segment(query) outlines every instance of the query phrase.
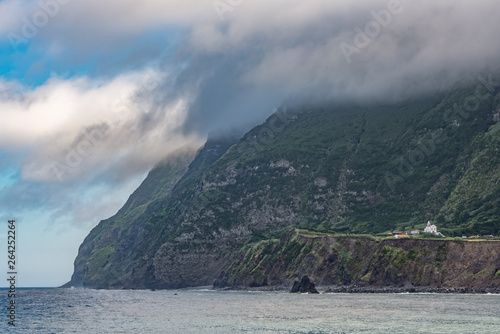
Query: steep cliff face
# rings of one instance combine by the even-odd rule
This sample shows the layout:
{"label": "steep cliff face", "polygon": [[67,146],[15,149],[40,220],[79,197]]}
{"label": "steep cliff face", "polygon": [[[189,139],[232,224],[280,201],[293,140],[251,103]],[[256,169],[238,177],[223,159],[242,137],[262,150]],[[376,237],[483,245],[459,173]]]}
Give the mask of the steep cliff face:
{"label": "steep cliff face", "polygon": [[[200,150],[185,149],[173,154],[153,169],[137,190],[132,194],[124,206],[116,215],[99,223],[90,233],[80,247],[78,255],[75,261],[75,269],[71,281],[64,286],[81,286],[99,288],[119,288],[128,287],[133,288],[160,287],[174,287],[187,284],[180,274],[180,283],[172,283],[158,285],[155,275],[156,269],[153,261],[155,253],[162,244],[158,241],[168,235],[167,226],[161,230],[154,228],[166,207],[166,202],[177,200],[172,198],[175,193],[182,192],[196,184],[200,174],[224,154],[235,141],[232,137],[208,141]],[[185,200],[176,203],[180,206],[185,205]]]}
{"label": "steep cliff face", "polygon": [[[440,230],[447,235],[480,234],[500,235],[500,178],[499,141],[500,125],[500,96],[497,91],[482,96],[472,112],[465,112],[461,106],[476,92],[474,87],[403,103],[371,106],[355,105],[336,105],[306,106],[279,111],[240,139],[209,140],[188,167],[164,175],[176,175],[167,182],[170,186],[160,191],[149,189],[163,182],[162,172],[155,169],[136,193],[145,195],[130,199],[116,216],[100,223],[86,239],[75,262],[75,273],[69,285],[82,285],[91,287],[170,288],[212,284],[215,279],[225,281],[230,268],[237,268],[235,261],[241,261],[240,251],[261,241],[279,239],[286,229],[297,228],[340,233],[379,233],[399,229],[422,228],[427,220],[437,222]],[[329,272],[319,281],[344,282],[353,280],[358,273],[338,269],[335,275]],[[283,280],[278,274],[253,279],[235,278],[233,283],[258,284]],[[360,268],[375,245],[366,243],[349,252],[359,253]],[[373,270],[362,275],[368,283],[377,282],[378,273]],[[287,249],[287,261],[293,261],[295,249]],[[338,266],[347,266],[342,257],[331,260]]]}
{"label": "steep cliff face", "polygon": [[492,241],[476,242],[414,239],[406,240],[382,240],[378,241],[371,237],[343,237],[301,230],[291,230],[283,238],[264,241],[244,248],[227,272],[216,282],[218,287],[227,286],[247,286],[254,287],[269,286],[291,286],[294,280],[306,275],[318,285],[342,286],[351,285],[378,287],[435,287],[439,288],[460,287],[493,287],[500,288],[500,241]]}
{"label": "steep cliff face", "polygon": [[161,198],[168,197],[175,185],[186,172],[189,165],[193,160],[196,154],[196,149],[190,148],[185,148],[172,154],[164,161],[156,166],[148,175],[137,190],[131,195],[125,204],[116,215],[99,223],[86,238],[80,247],[78,256],[75,262],[75,270],[67,286],[81,286],[114,279],[126,270],[116,262],[121,258],[126,258],[126,253],[130,251],[129,247],[140,229],[140,224],[137,223],[139,218],[146,212],[149,205]]}

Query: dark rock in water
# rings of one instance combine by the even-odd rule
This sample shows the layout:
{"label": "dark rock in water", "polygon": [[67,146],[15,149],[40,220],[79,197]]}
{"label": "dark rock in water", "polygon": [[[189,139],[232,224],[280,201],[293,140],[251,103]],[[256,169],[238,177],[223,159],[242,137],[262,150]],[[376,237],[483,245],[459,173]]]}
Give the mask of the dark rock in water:
{"label": "dark rock in water", "polygon": [[213,282],[213,288],[223,288],[227,287],[228,279],[228,274],[227,274],[223,271],[222,271],[218,278]]}
{"label": "dark rock in water", "polygon": [[311,293],[318,294],[319,292],[315,289],[315,284],[311,282],[308,276],[303,276],[300,282],[299,281],[295,281],[290,293]]}

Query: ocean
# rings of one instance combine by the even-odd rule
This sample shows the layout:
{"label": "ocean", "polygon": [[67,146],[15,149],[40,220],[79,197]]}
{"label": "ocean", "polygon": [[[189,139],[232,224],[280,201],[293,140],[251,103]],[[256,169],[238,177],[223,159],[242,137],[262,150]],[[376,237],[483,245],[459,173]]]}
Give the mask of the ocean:
{"label": "ocean", "polygon": [[2,290],[3,313],[0,328],[1,333],[27,333],[32,334],[55,333],[173,333],[177,334],[194,333],[382,333],[500,333],[500,295],[434,294],[292,294],[280,292],[221,292],[205,290],[181,290],[177,291],[62,289],[23,289],[18,291],[16,302],[16,327],[7,325],[7,290]]}

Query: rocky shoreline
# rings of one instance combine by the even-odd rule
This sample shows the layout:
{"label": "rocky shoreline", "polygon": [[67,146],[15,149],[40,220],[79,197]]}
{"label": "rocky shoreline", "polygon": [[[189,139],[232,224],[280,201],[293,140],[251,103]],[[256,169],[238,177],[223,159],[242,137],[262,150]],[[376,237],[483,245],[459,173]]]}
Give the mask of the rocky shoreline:
{"label": "rocky shoreline", "polygon": [[500,294],[500,287],[457,287],[453,288],[433,287],[373,287],[359,286],[353,285],[355,286],[348,286],[328,287],[322,291],[325,293],[451,293],[460,294],[464,293],[469,294],[486,294],[491,293],[496,294]]}
{"label": "rocky shoreline", "polygon": [[[432,293],[455,294],[500,294],[500,286],[474,287],[428,287],[430,286],[411,287],[377,286],[345,285],[347,286],[317,286],[316,289],[321,294],[332,293],[362,293],[369,294],[384,293],[388,294],[401,293]],[[291,292],[294,286],[280,285],[275,285],[256,287],[240,286],[234,286],[222,288],[218,288],[211,286],[199,286],[176,289],[149,289],[152,291],[171,290],[170,291],[208,290],[215,291],[231,291],[235,292],[239,291],[262,292]],[[125,291],[130,289],[122,288]],[[106,290],[114,290],[116,289],[103,289]],[[60,287],[64,289],[69,287]],[[121,290],[119,287],[117,290]]]}
{"label": "rocky shoreline", "polygon": [[[319,293],[365,293],[369,294],[380,293],[435,293],[458,294],[500,294],[500,287],[496,286],[482,287],[455,287],[451,288],[437,287],[401,287],[387,286],[383,287],[375,286],[369,286],[349,285],[347,286],[320,286],[316,287]],[[222,289],[213,289],[217,291],[251,291],[274,292],[290,292],[292,288],[284,285],[280,285],[278,286],[248,287],[242,286],[227,287]]]}

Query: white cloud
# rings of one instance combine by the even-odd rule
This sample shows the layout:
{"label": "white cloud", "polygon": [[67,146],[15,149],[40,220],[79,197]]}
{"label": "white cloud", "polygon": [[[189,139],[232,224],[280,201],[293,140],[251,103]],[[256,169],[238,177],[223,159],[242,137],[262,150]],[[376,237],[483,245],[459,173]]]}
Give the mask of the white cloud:
{"label": "white cloud", "polygon": [[[150,94],[157,86],[151,86],[150,79],[156,75],[154,70],[150,69],[141,72],[122,75],[108,82],[86,78],[68,80],[52,79],[42,86],[28,91],[17,91],[12,99],[0,94],[0,111],[3,121],[0,127],[0,148],[6,150],[26,149],[30,152],[23,162],[22,175],[25,180],[43,182],[62,181],[79,177],[88,172],[116,167],[133,173],[149,167],[165,156],[184,144],[198,142],[196,137],[183,135],[182,130],[187,114],[187,102],[180,98],[166,105],[156,106],[144,98],[140,101],[138,96]],[[3,82],[3,86],[13,91],[16,84]],[[119,163],[130,167],[115,166]]]}
{"label": "white cloud", "polygon": [[[149,0],[145,1],[119,0],[103,1],[89,0],[84,2],[72,1],[62,6],[59,12],[40,32],[36,39],[55,53],[78,49],[78,56],[73,55],[75,62],[86,62],[90,59],[84,55],[98,50],[107,54],[118,54],[130,45],[141,45],[143,37],[153,30],[163,31],[166,36],[158,37],[158,44],[168,40],[172,31],[182,31],[185,37],[180,43],[178,51],[182,57],[196,58],[198,62],[209,62],[211,57],[241,62],[239,72],[231,73],[236,81],[255,86],[264,85],[280,86],[280,94],[291,95],[320,87],[336,96],[355,96],[385,94],[395,89],[408,90],[408,78],[434,76],[437,70],[447,74],[429,82],[427,86],[442,86],[458,80],[465,74],[476,73],[488,65],[497,64],[500,46],[496,41],[500,31],[497,20],[500,15],[500,8],[495,0],[485,0],[473,3],[469,1],[392,0],[334,1],[327,0],[293,1],[278,0],[274,1],[254,0],[230,2],[223,0],[232,9],[226,12],[222,21],[213,6],[214,1],[196,0]],[[386,10],[395,2],[398,12],[391,15],[389,24],[380,27],[380,32],[365,46],[357,48],[358,52],[350,55],[348,62],[340,47],[341,43],[355,44],[356,27],[364,31],[367,24],[377,21],[371,13]],[[144,61],[146,56],[137,54],[124,62]],[[25,2],[24,16],[29,17],[34,7]],[[2,25],[15,30],[16,25],[12,19]],[[14,17],[21,11],[17,4]]]}
{"label": "white cloud", "polygon": [[[222,22],[211,1],[180,0],[176,1],[104,1],[90,0],[84,2],[70,1],[60,7],[58,12],[35,38],[41,44],[46,44],[51,55],[63,54],[69,50],[84,50],[89,54],[105,48],[115,56],[130,46],[141,49],[142,38],[153,29],[181,29],[185,35],[172,58],[155,59],[177,72],[167,73],[154,69],[144,69],[136,72],[122,71],[111,79],[107,76],[66,79],[54,78],[37,88],[27,88],[16,82],[0,80],[0,110],[3,121],[0,130],[0,148],[6,150],[23,150],[22,175],[23,179],[39,182],[61,181],[61,175],[54,171],[54,163],[71,168],[62,170],[65,182],[91,178],[119,166],[123,175],[133,175],[144,170],[174,148],[198,140],[186,134],[186,126],[202,134],[215,129],[259,120],[286,98],[312,94],[335,98],[395,98],[446,87],[488,68],[498,69],[499,44],[495,42],[499,34],[500,7],[492,0],[471,3],[465,1],[441,2],[400,0],[400,8],[365,46],[356,45],[356,29],[365,30],[366,25],[376,20],[371,12],[386,11],[391,1],[270,1],[259,0],[235,2]],[[32,2],[2,1],[0,7],[4,19],[0,26],[2,32],[18,29],[22,17],[29,18],[42,7]],[[358,48],[348,62],[340,47],[341,43],[348,43]],[[76,56],[74,62],[85,62],[89,58]]]}

